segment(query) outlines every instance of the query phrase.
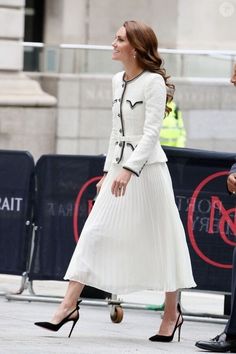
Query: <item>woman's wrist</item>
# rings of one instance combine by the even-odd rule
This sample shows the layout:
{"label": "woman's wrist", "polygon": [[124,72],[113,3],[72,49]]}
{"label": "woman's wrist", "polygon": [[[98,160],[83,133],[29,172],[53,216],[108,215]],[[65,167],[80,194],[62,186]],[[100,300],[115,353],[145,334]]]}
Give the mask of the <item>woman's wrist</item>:
{"label": "woman's wrist", "polygon": [[137,173],[129,168],[125,166],[123,166],[123,170],[125,170],[125,171],[130,173],[130,175],[137,175]]}

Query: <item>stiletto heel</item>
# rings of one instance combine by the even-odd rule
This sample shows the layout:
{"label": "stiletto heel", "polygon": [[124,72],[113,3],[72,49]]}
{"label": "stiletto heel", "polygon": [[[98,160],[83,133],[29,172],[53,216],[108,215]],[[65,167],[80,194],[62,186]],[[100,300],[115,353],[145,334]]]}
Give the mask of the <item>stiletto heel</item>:
{"label": "stiletto heel", "polygon": [[75,326],[79,318],[75,319],[77,320],[74,320],[72,325],[71,330],[68,337],[69,339]]}
{"label": "stiletto heel", "polygon": [[181,329],[183,322],[182,320],[181,326],[180,324],[178,327],[178,342],[180,342]]}
{"label": "stiletto heel", "polygon": [[[73,322],[68,338],[70,338],[71,335],[76,324],[79,319],[79,309],[80,309],[79,305],[82,300],[81,300],[77,302],[77,305],[75,309],[71,312],[63,319],[57,324],[54,324],[50,322],[35,322],[34,324],[42,328],[53,331],[57,331],[66,323],[70,321],[74,321]],[[76,312],[77,310],[77,314],[76,318],[70,318],[71,315]]]}
{"label": "stiletto heel", "polygon": [[[178,328],[178,342],[180,342],[180,340],[181,328],[184,321],[183,318],[182,313],[179,302],[177,305],[177,309],[179,313],[174,329],[171,335],[168,336],[162,335],[157,334],[149,338],[150,341],[161,342],[170,342],[173,340],[174,336],[175,333]],[[179,320],[181,319],[181,321],[179,324]]]}

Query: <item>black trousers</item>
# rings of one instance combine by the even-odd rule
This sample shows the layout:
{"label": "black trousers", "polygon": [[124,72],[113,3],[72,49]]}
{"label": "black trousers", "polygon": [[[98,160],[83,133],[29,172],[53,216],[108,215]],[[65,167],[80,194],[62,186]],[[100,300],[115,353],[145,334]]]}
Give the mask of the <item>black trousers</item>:
{"label": "black trousers", "polygon": [[225,333],[231,335],[236,335],[236,247],[234,248],[233,257],[233,261],[232,276],[231,295],[231,310],[230,317],[228,321],[225,329]]}

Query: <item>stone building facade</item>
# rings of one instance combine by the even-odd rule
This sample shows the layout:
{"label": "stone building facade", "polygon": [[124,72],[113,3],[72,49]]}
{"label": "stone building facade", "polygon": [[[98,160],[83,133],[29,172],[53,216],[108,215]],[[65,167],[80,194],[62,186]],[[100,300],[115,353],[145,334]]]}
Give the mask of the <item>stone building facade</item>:
{"label": "stone building facade", "polygon": [[[0,45],[4,54],[0,59],[0,148],[29,150],[36,158],[45,153],[80,154],[98,154],[106,152],[111,123],[111,81],[112,73],[80,73],[78,68],[75,73],[59,72],[23,73],[23,52],[24,0],[0,0],[0,24]],[[220,0],[152,0],[45,0],[43,31],[44,44],[57,46],[62,43],[98,44],[109,45],[118,27],[127,19],[138,19],[146,22],[152,26],[158,35],[160,48],[167,48],[229,50],[235,50],[236,34],[234,30],[236,19],[236,0],[224,1]],[[236,91],[229,83],[231,63],[225,67],[225,76],[221,78],[197,78],[176,76],[172,79],[176,85],[176,99],[182,111],[187,131],[187,147],[219,151],[235,151],[236,111]],[[8,32],[8,25],[10,20],[13,25]],[[214,74],[214,68],[209,68]]]}
{"label": "stone building facade", "polygon": [[0,60],[0,149],[23,150],[28,150],[37,159],[41,154],[55,151],[56,114],[56,98],[43,91],[37,81],[31,79],[23,73],[23,46],[24,18],[25,4],[23,0],[0,0],[0,47],[1,51]]}

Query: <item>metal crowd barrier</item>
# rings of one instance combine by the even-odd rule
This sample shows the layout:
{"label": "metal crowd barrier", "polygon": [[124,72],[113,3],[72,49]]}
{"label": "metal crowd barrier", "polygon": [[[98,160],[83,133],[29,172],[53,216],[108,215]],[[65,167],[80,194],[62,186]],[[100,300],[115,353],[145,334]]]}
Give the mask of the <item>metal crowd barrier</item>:
{"label": "metal crowd barrier", "polygon": [[[96,184],[101,176],[104,160],[104,156],[45,155],[41,157],[35,167],[30,153],[18,152],[0,151],[0,244],[3,252],[0,252],[0,273],[22,275],[22,283],[20,289],[14,294],[5,294],[8,300],[46,301],[59,302],[61,297],[42,296],[35,294],[33,287],[33,280],[62,280],[80,233],[93,204],[93,199],[96,192]],[[196,291],[203,291],[220,293],[226,296],[230,295],[232,253],[235,243],[236,230],[235,219],[236,208],[235,199],[229,196],[226,189],[226,176],[230,167],[235,160],[235,155],[231,153],[221,153],[191,149],[177,149],[165,147],[166,151],[178,209],[185,228],[193,269],[194,276],[197,284]],[[85,298],[84,304],[108,305],[112,306],[111,319],[115,311],[119,312],[122,307],[146,309],[159,311],[163,309],[163,305],[125,304],[113,294],[109,294],[93,289],[86,288],[90,295],[82,294]],[[184,314],[190,318],[197,317],[210,317],[214,321],[216,316],[209,314],[195,314],[185,310]],[[29,295],[24,294],[25,289],[29,291]],[[226,316],[222,316],[220,320],[225,320]],[[98,301],[94,298],[103,299]]]}

